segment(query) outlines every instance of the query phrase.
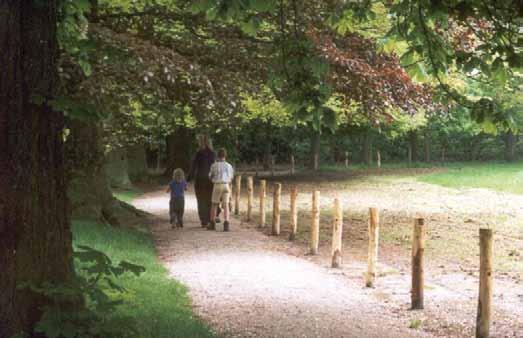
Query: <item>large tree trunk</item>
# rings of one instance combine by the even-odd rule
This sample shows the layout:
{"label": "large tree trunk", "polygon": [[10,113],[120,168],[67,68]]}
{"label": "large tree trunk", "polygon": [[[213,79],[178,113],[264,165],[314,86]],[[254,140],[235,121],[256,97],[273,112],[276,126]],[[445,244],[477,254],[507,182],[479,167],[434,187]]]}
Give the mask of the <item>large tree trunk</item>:
{"label": "large tree trunk", "polygon": [[191,164],[191,160],[193,151],[194,135],[193,131],[185,127],[178,127],[173,134],[166,137],[167,157],[167,163],[165,175],[170,176],[175,168],[182,168],[186,173],[189,171]]}
{"label": "large tree trunk", "polygon": [[505,160],[510,162],[514,161],[515,157],[515,144],[516,138],[513,133],[511,129],[504,135],[505,151]]}
{"label": "large tree trunk", "polygon": [[105,161],[99,126],[95,122],[74,120],[68,123],[70,134],[66,143],[66,152],[71,175],[68,193],[71,203],[72,216],[76,218],[93,220],[99,222],[106,222],[112,225],[125,225],[130,226],[141,220],[139,212],[131,206],[116,199],[111,192]]}
{"label": "large tree trunk", "polygon": [[0,1],[0,98],[0,152],[1,156],[0,199],[0,337],[11,337],[22,331],[32,334],[35,323],[40,319],[42,306],[49,301],[25,289],[16,288],[23,282],[38,284],[43,282],[60,283],[68,280],[73,276],[72,255],[72,242],[69,217],[63,143],[64,114],[53,111],[48,102],[53,99],[57,85],[57,59],[58,51],[56,38],[57,0],[38,1]]}
{"label": "large tree trunk", "polygon": [[104,167],[104,155],[102,145],[100,141],[100,131],[96,123],[91,121],[87,122],[76,120],[68,122],[70,134],[66,142],[66,153],[71,176],[68,192],[71,203],[73,216],[78,218],[99,220],[103,219],[102,207],[108,200],[112,199],[112,195]]}

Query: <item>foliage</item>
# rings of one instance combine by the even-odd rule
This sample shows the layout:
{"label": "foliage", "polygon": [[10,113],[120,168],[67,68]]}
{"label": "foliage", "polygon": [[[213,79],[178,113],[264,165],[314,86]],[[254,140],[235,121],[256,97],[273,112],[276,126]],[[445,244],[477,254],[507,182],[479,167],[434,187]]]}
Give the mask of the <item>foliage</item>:
{"label": "foliage", "polygon": [[[239,149],[238,141],[254,130],[270,128],[295,135],[312,135],[305,130],[336,132],[341,126],[347,135],[365,126],[375,128],[386,136],[398,139],[407,132],[422,128],[432,117],[423,115],[435,110],[447,124],[466,120],[449,118],[449,96],[464,106],[485,132],[504,132],[518,125],[519,111],[518,96],[504,93],[518,93],[518,50],[513,31],[519,21],[508,11],[515,6],[515,1],[503,0],[496,9],[487,3],[443,1],[324,1],[201,0],[197,1],[98,0],[92,8],[84,1],[64,1],[61,42],[64,47],[63,67],[64,97],[62,110],[76,111],[79,116],[95,112],[104,118],[106,148],[139,142],[157,145],[180,126],[218,134],[221,139],[235,140],[235,150]],[[278,147],[279,132],[266,135],[270,146],[265,147],[256,142],[256,157]],[[429,87],[438,84],[442,87],[441,93]],[[427,128],[446,127],[440,122]],[[449,133],[442,131],[441,140]],[[436,106],[434,100],[445,103]],[[87,59],[89,71],[85,72]]]}
{"label": "foliage", "polygon": [[118,265],[114,265],[109,257],[102,252],[87,246],[79,245],[77,250],[72,254],[80,266],[79,272],[71,282],[60,284],[45,282],[41,285],[23,284],[21,288],[27,288],[36,293],[52,300],[51,304],[44,307],[42,317],[35,327],[36,332],[42,333],[51,338],[63,337],[67,338],[94,337],[98,336],[105,337],[125,337],[136,336],[137,331],[128,318],[112,316],[116,307],[122,304],[122,300],[115,297],[119,294],[123,294],[127,290],[113,280],[129,272],[137,276],[145,271],[144,267],[130,263],[122,260]]}
{"label": "foliage", "polygon": [[517,0],[505,0],[493,2],[485,1],[455,1],[451,0],[433,1],[402,0],[394,3],[390,10],[396,22],[390,33],[393,37],[407,42],[409,47],[404,56],[427,65],[428,72],[436,78],[441,86],[452,98],[465,105],[473,105],[464,96],[454,90],[448,82],[447,75],[455,70],[465,74],[473,75],[479,73],[484,74],[489,82],[495,82],[503,86],[513,72],[519,72],[522,64],[521,49],[518,42],[518,30],[521,25],[520,8]]}
{"label": "foliage", "polygon": [[336,39],[332,36],[321,35],[314,32],[310,32],[311,37],[327,60],[333,65],[333,69],[331,81],[335,83],[335,88],[349,98],[362,104],[365,113],[371,116],[387,115],[392,121],[392,115],[388,112],[392,108],[398,108],[411,113],[418,110],[422,107],[431,107],[432,99],[427,89],[412,82],[395,56],[377,52],[378,49],[374,41],[355,35],[346,36],[342,39]]}

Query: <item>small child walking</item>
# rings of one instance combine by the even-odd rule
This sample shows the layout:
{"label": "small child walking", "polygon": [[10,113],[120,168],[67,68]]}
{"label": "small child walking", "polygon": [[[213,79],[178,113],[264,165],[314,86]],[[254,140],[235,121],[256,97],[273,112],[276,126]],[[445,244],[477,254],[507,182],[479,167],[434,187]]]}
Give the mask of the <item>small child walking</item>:
{"label": "small child walking", "polygon": [[211,221],[207,229],[210,230],[215,230],[216,212],[221,202],[223,204],[224,216],[223,231],[229,231],[229,210],[230,184],[234,176],[234,169],[226,160],[226,150],[222,148],[218,150],[217,157],[217,161],[212,164],[210,168],[209,177],[213,183],[213,185],[211,215]]}
{"label": "small child walking", "polygon": [[184,198],[184,194],[187,189],[187,184],[184,172],[181,168],[178,168],[173,171],[173,180],[170,182],[166,192],[170,194],[169,212],[170,218],[170,223],[174,229],[176,224],[177,227],[183,227],[183,222],[184,206],[185,202]]}

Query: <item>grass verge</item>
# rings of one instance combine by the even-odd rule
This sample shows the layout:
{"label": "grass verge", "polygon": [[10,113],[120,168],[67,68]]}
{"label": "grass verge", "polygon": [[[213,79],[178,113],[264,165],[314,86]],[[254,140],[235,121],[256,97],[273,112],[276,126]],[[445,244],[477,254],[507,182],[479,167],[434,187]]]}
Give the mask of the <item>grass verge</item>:
{"label": "grass verge", "polygon": [[138,197],[143,194],[143,190],[142,192],[139,188],[132,187],[134,188],[122,189],[113,189],[113,193],[114,197],[115,197],[121,201],[128,203],[129,203],[134,199]]}
{"label": "grass verge", "polygon": [[118,279],[118,283],[127,289],[124,298],[125,302],[118,308],[118,314],[127,317],[133,318],[139,330],[139,337],[149,338],[195,337],[215,337],[210,329],[198,319],[194,317],[186,288],[180,283],[168,277],[167,271],[157,260],[153,242],[150,234],[123,228],[114,228],[91,222],[76,220],[73,224],[73,231],[74,245],[86,245],[106,253],[115,263],[124,260],[146,267],[146,271],[139,277],[129,274],[124,275]]}
{"label": "grass verge", "polygon": [[481,163],[460,163],[449,165],[447,171],[429,174],[418,177],[419,181],[455,188],[484,188],[504,192],[519,194],[523,194],[523,162],[511,163]]}

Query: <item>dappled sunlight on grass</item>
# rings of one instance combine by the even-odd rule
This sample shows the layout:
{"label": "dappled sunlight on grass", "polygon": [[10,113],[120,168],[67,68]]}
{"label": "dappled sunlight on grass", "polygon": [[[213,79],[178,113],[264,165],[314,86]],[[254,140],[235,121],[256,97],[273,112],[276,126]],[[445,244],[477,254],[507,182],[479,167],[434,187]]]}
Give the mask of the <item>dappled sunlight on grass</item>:
{"label": "dappled sunlight on grass", "polygon": [[74,245],[86,245],[106,253],[115,263],[125,260],[145,267],[146,271],[139,277],[129,274],[124,275],[118,279],[118,283],[128,290],[124,295],[124,304],[118,307],[117,314],[132,318],[137,324],[139,332],[139,337],[156,338],[185,337],[213,337],[211,331],[197,319],[193,315],[190,301],[185,287],[178,282],[168,277],[167,270],[158,262],[151,234],[128,229],[111,227],[91,222],[73,221]]}

